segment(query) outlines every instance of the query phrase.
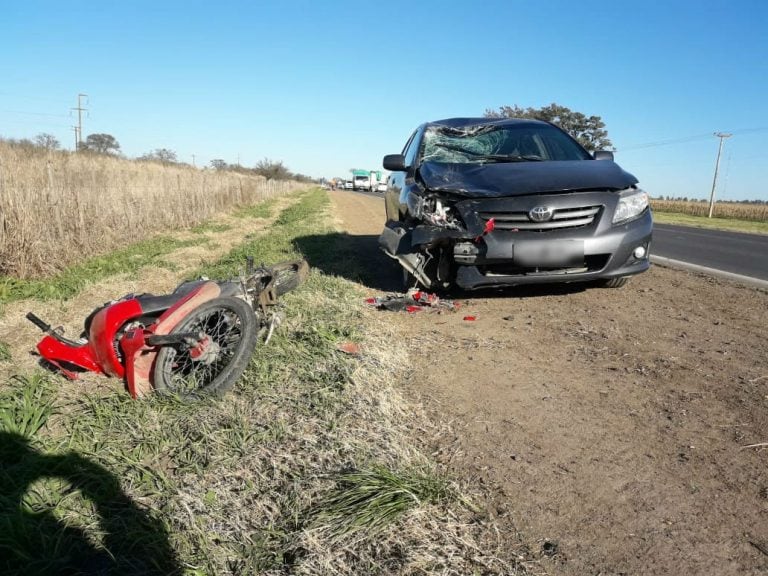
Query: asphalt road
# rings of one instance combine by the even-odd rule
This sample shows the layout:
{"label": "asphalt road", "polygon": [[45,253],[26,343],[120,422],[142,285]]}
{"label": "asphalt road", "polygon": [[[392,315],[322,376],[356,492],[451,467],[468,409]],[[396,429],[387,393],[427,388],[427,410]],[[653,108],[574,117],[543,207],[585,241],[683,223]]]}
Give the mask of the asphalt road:
{"label": "asphalt road", "polygon": [[[651,253],[652,257],[659,256],[663,258],[736,275],[768,281],[768,235],[763,235],[713,230],[656,223],[654,227]],[[382,198],[381,193],[362,193],[366,195]]]}
{"label": "asphalt road", "polygon": [[762,235],[704,229],[664,224],[654,224],[651,254],[658,256],[740,275],[768,281],[768,235]]}

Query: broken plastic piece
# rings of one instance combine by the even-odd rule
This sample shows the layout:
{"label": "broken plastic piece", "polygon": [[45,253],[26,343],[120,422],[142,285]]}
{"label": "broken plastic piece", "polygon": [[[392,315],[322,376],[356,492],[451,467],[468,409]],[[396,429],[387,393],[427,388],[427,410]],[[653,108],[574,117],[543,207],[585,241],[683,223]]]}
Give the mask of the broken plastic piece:
{"label": "broken plastic piece", "polygon": [[474,321],[476,320],[476,316],[470,315],[466,316],[464,316],[463,320],[466,321]]}
{"label": "broken plastic piece", "polygon": [[484,236],[491,232],[495,229],[495,218],[491,217],[486,223],[483,231],[480,235],[475,238],[475,242],[477,242]]}
{"label": "broken plastic piece", "polygon": [[440,312],[444,310],[454,311],[459,305],[450,300],[443,300],[434,294],[419,290],[412,290],[404,295],[390,295],[365,299],[365,303],[374,307],[391,311],[404,311],[412,313],[424,310],[432,312]]}
{"label": "broken plastic piece", "polygon": [[359,355],[360,351],[359,347],[356,343],[352,342],[342,342],[337,346],[337,350],[346,354],[350,355],[355,356]]}

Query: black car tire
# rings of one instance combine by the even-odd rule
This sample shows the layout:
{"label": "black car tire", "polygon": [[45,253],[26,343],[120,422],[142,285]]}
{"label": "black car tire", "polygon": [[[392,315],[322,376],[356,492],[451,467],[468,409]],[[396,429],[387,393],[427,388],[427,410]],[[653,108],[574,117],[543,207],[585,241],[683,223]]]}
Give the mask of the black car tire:
{"label": "black car tire", "polygon": [[406,268],[402,267],[401,286],[403,292],[406,292],[412,288],[418,287],[418,282],[413,274],[409,272]]}
{"label": "black car tire", "polygon": [[622,287],[629,281],[629,277],[618,277],[605,280],[601,281],[604,288],[618,288]]}

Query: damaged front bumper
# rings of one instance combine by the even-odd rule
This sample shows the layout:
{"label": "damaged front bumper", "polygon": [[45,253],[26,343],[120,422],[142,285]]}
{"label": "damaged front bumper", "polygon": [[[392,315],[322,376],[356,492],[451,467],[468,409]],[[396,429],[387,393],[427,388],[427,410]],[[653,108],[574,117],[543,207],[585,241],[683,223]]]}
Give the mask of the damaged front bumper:
{"label": "damaged front bumper", "polygon": [[[378,240],[383,251],[395,259],[425,287],[455,285],[468,290],[483,288],[549,283],[584,282],[628,276],[643,272],[649,268],[649,255],[652,232],[652,216],[648,210],[638,218],[622,225],[611,225],[613,193],[572,194],[567,200],[560,196],[550,199],[566,210],[577,211],[579,206],[600,206],[589,224],[548,230],[518,229],[508,222],[486,234],[487,214],[516,214],[547,202],[550,198],[539,196],[521,199],[470,200],[457,204],[467,229],[449,229],[426,224],[406,226],[398,222],[389,222]],[[430,261],[443,262],[438,266],[427,266]]]}

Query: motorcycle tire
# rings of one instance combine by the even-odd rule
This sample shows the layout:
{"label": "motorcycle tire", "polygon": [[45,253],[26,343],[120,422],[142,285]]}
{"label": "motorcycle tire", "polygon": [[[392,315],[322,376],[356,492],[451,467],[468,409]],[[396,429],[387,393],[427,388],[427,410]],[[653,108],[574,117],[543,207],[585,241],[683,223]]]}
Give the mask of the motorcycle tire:
{"label": "motorcycle tire", "polygon": [[275,291],[277,296],[281,296],[298,287],[308,274],[309,267],[306,261],[301,260],[294,262],[288,262],[269,267],[273,274]]}
{"label": "motorcycle tire", "polygon": [[223,395],[230,390],[243,374],[254,352],[258,338],[259,322],[252,308],[244,301],[238,298],[224,297],[209,300],[193,310],[172,329],[171,334],[183,332],[203,332],[212,339],[211,347],[196,359],[192,357],[190,350],[179,346],[165,346],[160,349],[155,360],[153,371],[153,383],[158,393],[178,396],[183,399],[193,399],[208,395]]}

